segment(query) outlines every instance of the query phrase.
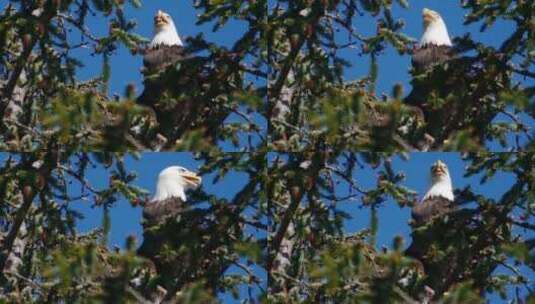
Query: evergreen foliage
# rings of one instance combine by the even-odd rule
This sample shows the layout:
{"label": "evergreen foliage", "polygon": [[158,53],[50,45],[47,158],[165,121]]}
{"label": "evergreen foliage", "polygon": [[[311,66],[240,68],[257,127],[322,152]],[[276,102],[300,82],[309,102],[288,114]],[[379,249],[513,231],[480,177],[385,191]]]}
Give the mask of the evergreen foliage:
{"label": "evergreen foliage", "polygon": [[[503,196],[498,199],[489,198],[469,187],[456,190],[455,211],[421,225],[412,224],[412,244],[406,244],[401,236],[392,236],[392,245],[388,248],[377,249],[376,239],[378,223],[384,219],[378,216],[378,210],[387,203],[396,202],[400,208],[408,208],[417,203],[414,191],[403,185],[406,175],[392,165],[393,154],[308,152],[302,153],[272,155],[269,168],[270,221],[270,234],[268,267],[269,279],[269,299],[275,303],[427,303],[482,303],[490,293],[498,294],[505,300],[521,303],[533,301],[534,256],[533,195],[535,156],[529,153],[495,153],[467,154],[463,156],[466,166],[465,176],[481,176],[481,183],[486,184],[498,174],[513,174],[515,182],[509,189],[503,187]],[[370,210],[369,227],[351,234],[346,231],[346,222],[355,217],[342,209],[341,203],[355,204],[359,209]],[[365,188],[370,182],[357,177],[356,172],[371,169],[376,175],[376,186]],[[290,261],[286,264],[280,262],[286,258]],[[288,252],[284,258],[279,252]],[[365,174],[371,179],[374,174]]]}
{"label": "evergreen foliage", "polygon": [[[266,85],[259,85],[265,77],[265,61],[261,59],[261,33],[265,26],[265,1],[259,1],[246,5],[238,1],[231,4],[215,4],[210,1],[198,1],[193,5],[200,12],[198,23],[214,24],[214,32],[232,20],[247,23],[247,31],[228,48],[209,42],[200,34],[187,40],[186,47],[190,60],[170,65],[162,74],[149,75],[146,84],[156,81],[166,88],[150,94],[162,94],[158,108],[168,115],[155,115],[152,107],[136,102],[136,88],[131,85],[126,87],[124,97],[109,96],[108,88],[111,74],[110,59],[119,47],[127,47],[134,55],[145,50],[147,40],[134,33],[137,22],[129,19],[124,13],[126,6],[141,7],[140,1],[107,0],[103,1],[44,1],[10,1],[0,14],[0,85],[1,91],[0,116],[5,117],[0,124],[0,149],[12,151],[33,151],[47,148],[52,143],[78,150],[107,151],[174,150],[199,150],[222,149],[220,143],[227,143],[231,150],[254,150],[263,144],[265,129],[264,109],[262,102]],[[83,83],[76,79],[76,72],[85,67],[74,55],[81,50],[102,58],[102,73]],[[103,36],[87,26],[89,18],[99,18],[100,22],[108,24],[109,30]]]}
{"label": "evergreen foliage", "polygon": [[[378,59],[387,48],[393,48],[402,56],[410,56],[416,40],[403,33],[405,21],[396,17],[392,10],[394,4],[410,10],[408,1],[275,1],[269,12],[270,28],[268,36],[270,71],[270,121],[269,146],[276,151],[308,151],[321,145],[355,151],[424,151],[431,150],[466,151],[489,150],[492,142],[503,151],[518,151],[531,149],[533,145],[534,106],[533,67],[534,60],[533,1],[502,1],[498,4],[488,1],[458,1],[467,13],[464,24],[479,23],[483,32],[494,26],[497,20],[513,22],[517,29],[496,47],[488,46],[473,39],[469,33],[453,40],[457,58],[423,71],[412,70],[411,92],[397,84],[392,84],[392,95],[377,95]],[[370,61],[369,74],[349,81],[343,77],[349,67]],[[364,19],[376,22],[376,33],[364,36],[362,29],[356,27],[357,19]],[[348,50],[353,50],[354,59],[348,60]]]}
{"label": "evergreen foliage", "polygon": [[[261,154],[237,153],[201,154],[196,157],[204,163],[200,170],[201,175],[215,173],[220,181],[230,172],[244,174],[249,177],[242,189],[237,189],[234,197],[227,199],[205,193],[201,189],[191,194],[186,211],[150,227],[144,240],[152,246],[144,253],[133,236],[126,238],[124,248],[109,248],[108,237],[112,224],[109,212],[121,199],[139,208],[148,200],[147,191],[134,185],[138,174],[125,167],[124,155],[109,153],[95,154],[81,153],[47,152],[5,155],[1,169],[0,242],[1,247],[0,266],[4,270],[0,278],[0,301],[8,303],[49,303],[70,302],[93,303],[154,303],[159,301],[185,303],[200,303],[215,302],[220,293],[238,297],[247,289],[251,301],[258,299],[266,283],[262,273],[255,269],[262,268],[266,244],[265,192],[261,191],[265,180],[265,156]],[[76,204],[82,203],[104,211],[103,223],[100,228],[86,233],[79,233],[77,223],[85,217],[77,211]],[[98,182],[87,177],[89,171],[96,169],[104,173],[99,178],[109,181],[99,188],[94,185]],[[165,263],[167,268],[163,269],[157,263]],[[82,189],[79,194],[73,189]]]}

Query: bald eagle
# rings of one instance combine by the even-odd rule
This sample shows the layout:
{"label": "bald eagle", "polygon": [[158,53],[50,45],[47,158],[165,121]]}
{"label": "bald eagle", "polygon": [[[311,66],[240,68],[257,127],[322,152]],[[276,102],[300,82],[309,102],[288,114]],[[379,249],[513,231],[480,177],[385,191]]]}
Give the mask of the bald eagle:
{"label": "bald eagle", "polygon": [[497,259],[487,253],[495,249],[497,245],[504,241],[501,235],[510,235],[507,221],[497,220],[494,209],[485,209],[457,208],[458,205],[466,203],[476,198],[459,192],[459,198],[454,197],[450,175],[446,164],[439,160],[431,168],[432,185],[420,203],[413,207],[412,212],[413,223],[411,236],[413,241],[404,254],[415,259],[425,274],[422,282],[434,291],[435,298],[439,298],[455,284],[462,281],[471,281],[473,287],[477,289],[483,294],[488,283],[487,279],[497,266]]}
{"label": "bald eagle", "polygon": [[160,10],[159,9],[154,18],[154,36],[144,54],[143,63],[146,73],[151,73],[158,72],[181,59],[183,56],[183,43],[178,34],[174,23],[170,15]]}
{"label": "bald eagle", "polygon": [[[188,59],[185,52],[183,43],[177,32],[175,25],[170,15],[160,10],[154,16],[154,37],[148,45],[144,52],[142,73],[144,74],[144,89],[141,95],[137,98],[137,102],[152,109],[154,117],[158,124],[156,132],[162,136],[163,144],[168,143],[173,144],[173,137],[176,129],[182,126],[181,122],[187,120],[189,114],[193,112],[194,104],[193,100],[183,101],[178,104],[169,101],[169,96],[174,96],[176,92],[184,91],[181,87],[184,81],[176,76],[176,71],[170,71],[169,67],[175,65]],[[156,150],[161,149],[161,144],[157,141],[147,143]],[[141,139],[153,138],[153,135],[146,135]]]}
{"label": "bald eagle", "polygon": [[446,25],[439,13],[430,9],[424,8],[422,12],[423,20],[424,32],[419,43],[412,56],[412,62],[413,68],[417,71],[422,71],[436,64],[440,64],[447,61],[453,57],[455,53],[448,32]]}
{"label": "bald eagle", "polygon": [[[452,184],[448,168],[440,159],[431,166],[431,173],[432,185],[423,198],[421,202],[417,204],[412,208],[411,213],[413,223],[416,228],[426,225],[432,222],[435,218],[443,216],[451,212],[453,209],[454,196],[452,188]],[[419,259],[425,254],[425,247],[428,243],[426,238],[430,236],[426,234],[420,234],[417,232],[412,232],[413,242],[406,252],[410,256]]]}
{"label": "bald eagle", "polygon": [[[135,287],[145,286],[145,291],[155,303],[160,303],[166,295],[171,296],[173,295],[167,291],[172,287],[173,268],[177,266],[187,268],[187,265],[181,265],[180,261],[169,260],[162,254],[166,246],[172,246],[176,242],[170,238],[169,233],[175,235],[179,235],[181,231],[176,231],[177,217],[186,210],[184,203],[187,202],[186,191],[198,188],[202,180],[200,176],[180,166],[172,166],[163,170],[159,173],[154,197],[147,203],[143,204],[143,242],[138,251],[139,255],[146,258],[150,261],[151,269],[148,273],[142,270],[137,277],[131,281]],[[160,278],[155,289],[148,283],[154,270]]]}
{"label": "bald eagle", "polygon": [[[429,9],[424,9],[422,13],[424,26],[424,32],[421,39],[412,56],[412,89],[409,95],[404,99],[404,103],[419,112],[425,123],[422,129],[419,125],[411,135],[411,143],[422,149],[439,149],[460,131],[469,131],[480,144],[484,144],[485,129],[481,126],[487,126],[496,114],[497,108],[489,101],[493,100],[507,82],[509,78],[498,69],[490,71],[485,70],[486,63],[482,62],[480,57],[459,56],[460,53],[470,50],[471,46],[461,39],[458,46],[454,47],[451,41],[444,21],[438,13]],[[422,143],[426,138],[430,138],[430,146],[424,147]]]}
{"label": "bald eagle", "polygon": [[144,205],[143,210],[144,241],[138,252],[143,256],[152,257],[157,253],[159,241],[157,236],[150,232],[150,228],[156,225],[163,223],[167,219],[178,215],[183,210],[186,199],[186,190],[198,188],[202,180],[200,176],[180,166],[171,166],[161,171],[158,177],[155,194],[151,201]]}
{"label": "bald eagle", "polygon": [[[440,14],[430,9],[424,8],[422,13],[424,32],[416,48],[414,49],[412,57],[412,75],[417,76],[425,71],[430,73],[424,78],[415,76],[411,82],[412,87],[412,91],[405,99],[406,104],[413,107],[432,129],[442,129],[446,123],[446,120],[449,116],[442,114],[442,108],[436,109],[429,104],[428,100],[434,88],[427,83],[428,79],[433,79],[432,67],[445,63],[451,60],[456,56],[445,23]],[[450,88],[449,84],[444,83],[442,89],[446,95]],[[433,139],[432,142],[435,142],[435,133],[427,131]],[[422,146],[422,142],[418,142],[416,146]],[[419,135],[416,137],[425,137]],[[419,138],[416,140],[421,141]]]}
{"label": "bald eagle", "polygon": [[202,180],[200,176],[180,166],[173,166],[165,169],[159,174],[156,187],[156,191],[152,199],[143,205],[143,242],[138,251],[139,255],[149,260],[150,270],[145,272],[132,283],[155,300],[158,292],[153,288],[158,285],[167,292],[165,303],[177,303],[175,296],[179,290],[194,282],[204,282],[204,293],[217,293],[223,274],[232,263],[227,254],[231,249],[237,233],[241,233],[240,226],[228,221],[233,217],[233,211],[222,204],[208,208],[195,208],[193,202],[185,204],[187,200],[186,191],[199,188]]}
{"label": "bald eagle", "polygon": [[234,100],[235,92],[242,92],[244,84],[244,74],[241,62],[245,53],[238,54],[232,51],[217,47],[213,48],[214,44],[206,41],[200,35],[190,40],[188,46],[183,45],[170,16],[166,13],[159,11],[154,19],[155,35],[145,52],[144,61],[144,92],[137,98],[137,103],[148,107],[152,115],[144,120],[144,124],[136,134],[141,142],[155,150],[166,149],[176,150],[176,146],[188,142],[180,140],[191,134],[202,134],[203,142],[215,144],[223,133],[220,128],[234,109],[228,105]]}
{"label": "bald eagle", "polygon": [[[442,292],[446,282],[450,280],[455,265],[455,259],[451,260],[450,270],[444,270],[442,265],[447,263],[438,263],[432,256],[428,256],[430,248],[433,248],[433,240],[441,239],[436,231],[442,229],[447,229],[447,224],[439,219],[453,211],[454,194],[452,188],[452,184],[448,169],[445,163],[439,160],[431,166],[431,176],[432,184],[430,188],[424,196],[421,202],[414,206],[411,213],[413,223],[412,242],[410,246],[406,249],[405,254],[417,260],[419,264],[419,268],[423,270],[429,279],[426,283],[425,289],[432,292],[424,296],[433,296],[435,291]],[[435,281],[435,277],[440,279]]]}
{"label": "bald eagle", "polygon": [[445,163],[440,160],[436,161],[431,168],[432,186],[425,195],[420,203],[412,208],[412,217],[416,225],[426,224],[435,217],[449,213],[452,209],[452,205],[454,200],[454,196],[452,188],[452,184],[448,169]]}
{"label": "bald eagle", "polygon": [[198,175],[180,166],[171,166],[161,171],[158,178],[155,195],[149,203],[144,205],[143,216],[146,225],[156,224],[163,221],[166,217],[175,216],[182,208],[187,199],[185,192],[189,189],[193,189],[198,188],[202,180]]}
{"label": "bald eagle", "polygon": [[183,59],[184,59],[184,50],[183,43],[178,34],[173,21],[169,14],[159,10],[154,18],[154,36],[144,52],[143,63],[144,66],[142,71],[145,76],[144,83],[145,88],[143,92],[139,97],[137,102],[154,108],[159,101],[161,95],[164,88],[160,80],[148,76],[162,72],[168,67]]}

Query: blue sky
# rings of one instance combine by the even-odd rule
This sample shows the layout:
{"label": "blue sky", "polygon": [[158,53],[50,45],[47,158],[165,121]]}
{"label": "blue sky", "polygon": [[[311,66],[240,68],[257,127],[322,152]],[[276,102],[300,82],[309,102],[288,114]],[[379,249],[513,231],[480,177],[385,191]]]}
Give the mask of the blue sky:
{"label": "blue sky", "polygon": [[[125,166],[128,171],[136,174],[136,178],[131,184],[146,190],[149,198],[154,194],[157,178],[160,171],[170,166],[182,166],[197,173],[202,163],[194,158],[194,154],[185,152],[169,153],[149,153],[141,153],[139,158],[128,155],[125,158]],[[141,216],[142,210],[141,206],[133,207],[126,199],[119,199],[110,210],[112,228],[110,232],[109,243],[110,247],[116,246],[124,248],[126,238],[131,235],[135,235],[139,245],[142,240]],[[242,172],[230,171],[225,177],[214,183],[215,173],[202,175],[203,179],[201,190],[217,197],[232,200],[237,192],[248,182],[248,175]],[[93,206],[93,197],[89,196],[89,200],[78,200],[70,203],[71,208],[82,213],[85,217],[77,222],[78,232],[84,233],[101,226],[103,219],[103,212],[101,208]],[[108,188],[109,176],[109,171],[101,166],[94,168],[88,167],[86,173],[86,179],[95,190],[102,190]],[[76,197],[80,195],[82,185],[73,179],[68,189],[69,195]],[[3,165],[9,153],[0,152],[0,164]],[[260,237],[266,237],[259,231],[250,231]]]}
{"label": "blue sky", "polygon": [[[248,23],[240,20],[230,20],[216,32],[212,31],[214,23],[210,22],[200,25],[196,25],[197,17],[203,11],[198,11],[192,6],[193,1],[145,0],[140,8],[135,8],[126,1],[127,5],[124,6],[124,15],[127,20],[134,20],[138,23],[133,33],[145,38],[150,41],[153,35],[153,18],[158,10],[163,10],[171,15],[180,36],[185,43],[188,37],[193,37],[202,33],[207,41],[229,48],[246,32]],[[111,70],[108,95],[113,96],[123,96],[127,85],[134,84],[138,95],[143,92],[143,76],[141,72],[143,55],[139,54],[133,55],[124,45],[120,45],[110,59]],[[84,66],[76,71],[77,80],[84,81],[99,77],[102,73],[102,57],[92,55],[93,46],[85,48],[80,48],[70,51],[69,55],[79,60]],[[100,38],[108,36],[109,26],[101,14],[93,16],[89,13],[86,19],[86,25],[93,35]],[[267,129],[267,119],[255,113],[251,116],[253,120],[261,129],[261,136],[265,136]],[[246,75],[245,82],[253,83],[260,87],[266,85],[265,80],[256,76]],[[77,45],[82,41],[78,30],[73,30],[67,38],[72,45]],[[242,118],[233,113],[225,120],[225,123],[243,122]],[[220,147],[226,151],[239,151],[228,142],[220,142]],[[240,132],[240,148],[246,146],[249,138]],[[251,141],[253,146],[260,143],[260,136],[252,136]],[[3,9],[10,1],[0,0],[0,8]]]}
{"label": "blue sky", "polygon": [[[448,166],[454,189],[462,189],[469,185],[475,193],[497,200],[514,184],[515,178],[513,174],[499,172],[492,178],[481,184],[482,175],[478,174],[465,178],[466,167],[470,164],[463,159],[461,153],[455,152],[419,152],[393,156],[392,161],[393,170],[397,173],[404,173],[405,179],[399,184],[416,192],[418,201],[424,196],[431,184],[429,170],[432,164],[441,159]],[[385,246],[390,248],[393,240],[398,235],[404,238],[406,247],[410,242],[410,207],[399,207],[396,201],[389,198],[378,207],[379,225],[377,239],[377,249]],[[369,208],[362,208],[362,195],[349,199],[336,202],[337,209],[344,211],[350,215],[350,219],[344,221],[344,233],[350,234],[369,227],[371,213]],[[367,165],[362,168],[355,168],[352,175],[356,185],[365,191],[375,189],[379,171],[383,169],[382,165],[375,170]],[[335,193],[337,197],[345,197],[357,193],[349,191],[349,185],[342,179],[335,187]],[[288,158],[284,154],[270,153],[269,160],[273,161],[278,155],[284,160]],[[341,162],[335,165],[344,170],[343,163]],[[335,182],[340,181],[336,178]]]}
{"label": "blue sky", "polygon": [[[484,32],[480,32],[481,23],[475,23],[467,26],[463,25],[464,17],[467,12],[460,7],[460,1],[428,0],[423,1],[409,0],[409,8],[403,8],[395,0],[392,8],[394,19],[403,19],[405,26],[400,32],[418,41],[423,33],[423,26],[421,14],[423,8],[429,8],[440,13],[446,24],[451,38],[460,37],[467,33],[471,33],[473,39],[491,46],[497,47],[514,31],[514,22],[499,20]],[[400,55],[390,46],[377,58],[379,66],[378,81],[376,88],[378,94],[384,93],[390,95],[393,85],[397,83],[402,83],[407,94],[410,90],[410,83],[411,76],[409,72],[411,64],[410,54]],[[368,56],[359,57],[360,47],[338,50],[338,55],[348,60],[353,65],[344,71],[345,80],[349,81],[359,79],[368,74],[370,61]],[[358,16],[353,19],[353,25],[357,32],[365,37],[376,36],[376,18],[368,14]],[[339,43],[347,42],[348,36],[346,30],[341,30],[336,33],[336,38]],[[269,7],[274,8],[275,0],[268,0]]]}

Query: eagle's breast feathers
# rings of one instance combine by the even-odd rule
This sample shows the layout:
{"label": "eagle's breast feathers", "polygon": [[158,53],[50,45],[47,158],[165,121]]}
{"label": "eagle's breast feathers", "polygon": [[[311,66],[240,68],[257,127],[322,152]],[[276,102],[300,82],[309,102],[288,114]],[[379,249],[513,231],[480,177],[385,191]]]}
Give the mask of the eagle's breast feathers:
{"label": "eagle's breast feathers", "polygon": [[421,225],[426,223],[430,221],[435,217],[444,215],[450,212],[453,208],[453,201],[441,196],[435,196],[426,199],[412,208],[411,213],[412,218],[416,225]]}
{"label": "eagle's breast feathers", "polygon": [[172,217],[178,215],[180,211],[184,209],[184,203],[181,198],[176,197],[172,197],[161,201],[154,201],[149,203],[145,205],[143,209],[143,213],[144,225],[150,226],[156,224],[160,222],[166,218]]}
{"label": "eagle's breast feathers", "polygon": [[451,46],[445,45],[439,45],[429,44],[424,46],[416,48],[413,53],[412,58],[412,64],[413,68],[417,71],[422,71],[433,65],[445,63],[446,62],[455,56],[455,51]]}
{"label": "eagle's breast feathers", "polygon": [[143,64],[147,73],[158,72],[164,69],[182,59],[184,54],[184,50],[182,46],[178,45],[160,45],[153,48],[148,48],[145,52],[143,59]]}

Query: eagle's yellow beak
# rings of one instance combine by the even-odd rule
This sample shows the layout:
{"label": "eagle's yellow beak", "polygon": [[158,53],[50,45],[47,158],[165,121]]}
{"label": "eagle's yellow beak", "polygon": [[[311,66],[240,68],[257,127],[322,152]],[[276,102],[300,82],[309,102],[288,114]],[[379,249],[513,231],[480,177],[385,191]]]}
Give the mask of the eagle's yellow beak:
{"label": "eagle's yellow beak", "polygon": [[447,168],[445,164],[440,160],[439,160],[431,167],[431,171],[434,176],[438,176],[445,175],[447,171]]}
{"label": "eagle's yellow beak", "polygon": [[163,11],[159,10],[158,11],[154,18],[154,23],[155,27],[161,27],[167,24],[166,16],[165,15]]}
{"label": "eagle's yellow beak", "polygon": [[191,186],[196,188],[197,187],[201,184],[202,180],[202,178],[196,174],[188,171],[189,172],[182,173],[181,175],[182,177],[185,181],[187,183]]}
{"label": "eagle's yellow beak", "polygon": [[422,10],[422,14],[424,25],[426,27],[435,20],[435,15],[437,14],[435,11],[425,8]]}

